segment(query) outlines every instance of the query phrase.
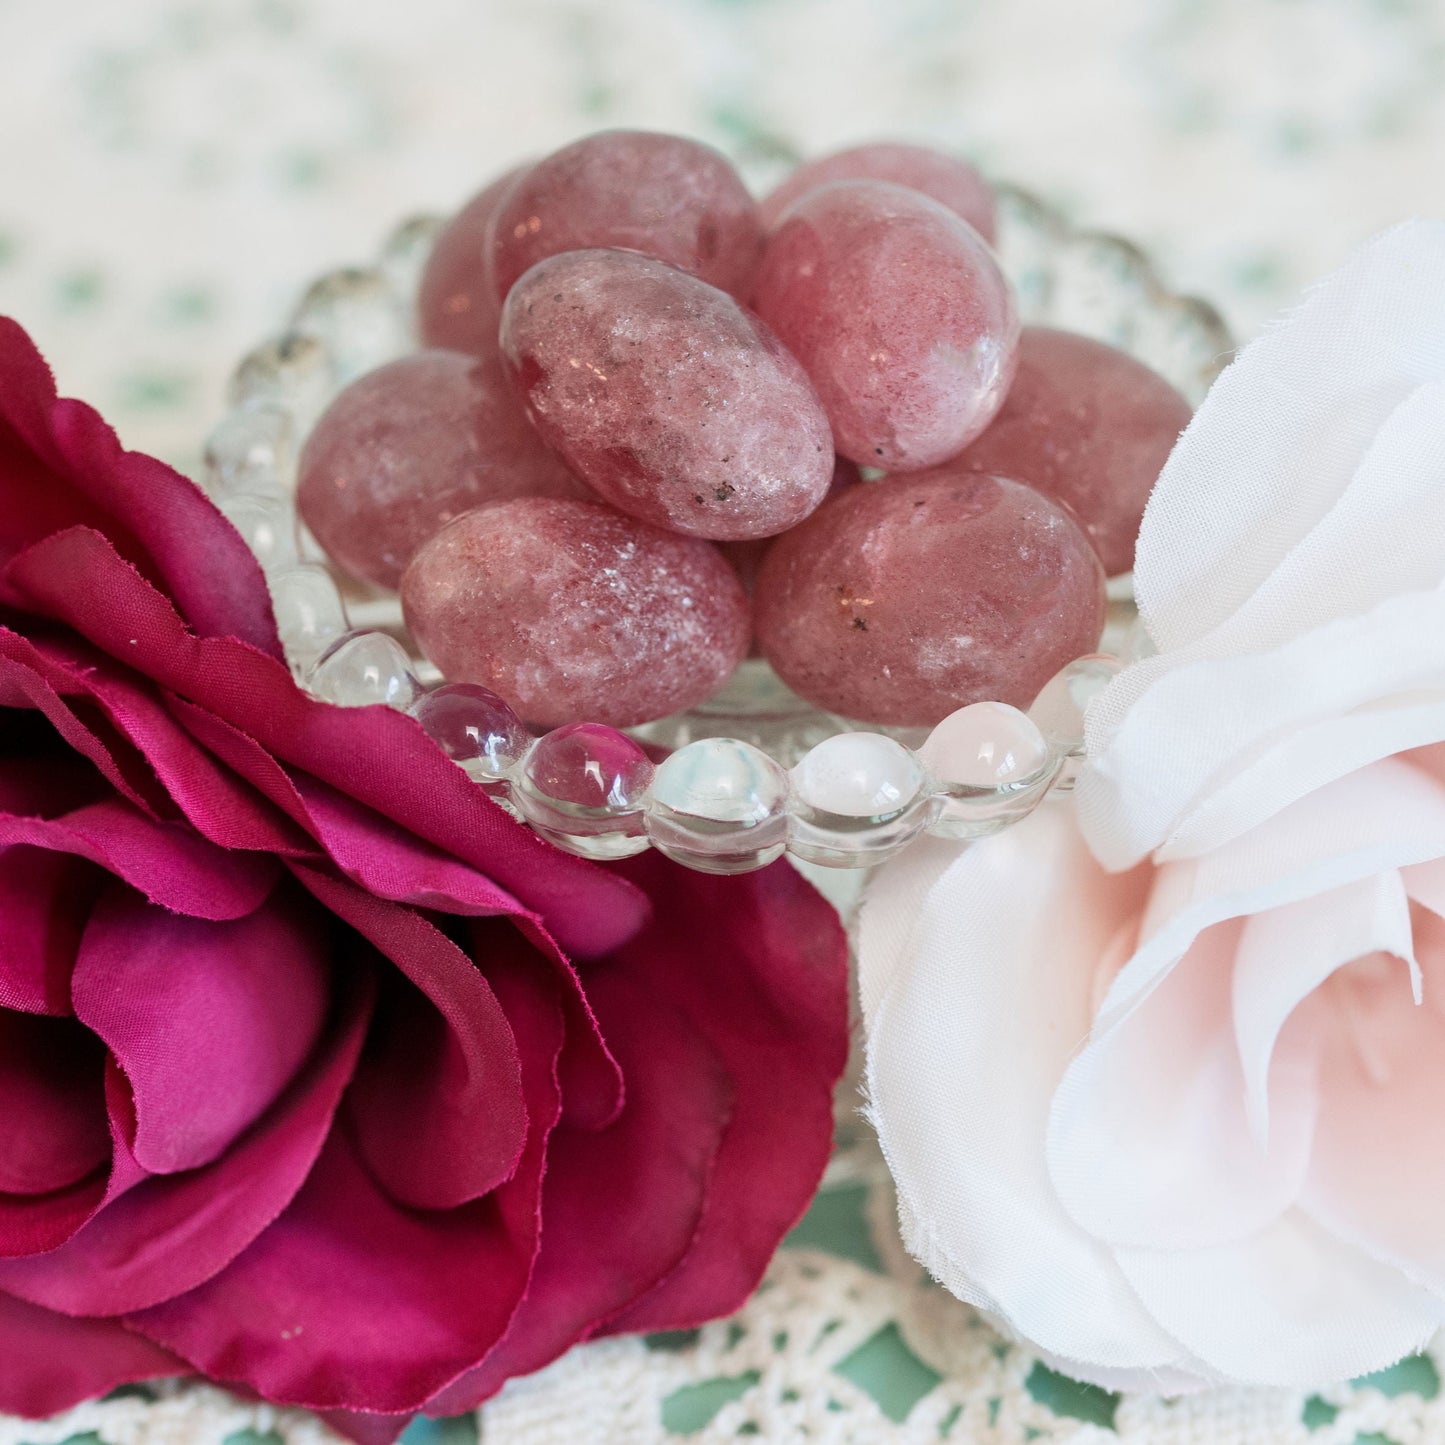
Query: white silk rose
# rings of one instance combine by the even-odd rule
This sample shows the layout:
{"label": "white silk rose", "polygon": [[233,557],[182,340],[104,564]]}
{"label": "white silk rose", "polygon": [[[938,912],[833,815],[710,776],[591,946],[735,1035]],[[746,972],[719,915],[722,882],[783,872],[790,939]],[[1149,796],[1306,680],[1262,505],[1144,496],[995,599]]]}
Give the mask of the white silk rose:
{"label": "white silk rose", "polygon": [[929,840],[882,869],[871,883],[858,929],[870,1110],[895,1180],[907,1247],[943,1282],[1070,1373],[1106,1386],[1172,1392],[1220,1382],[1309,1387],[1375,1370],[1422,1346],[1445,1322],[1445,223],[1410,222],[1375,239],[1225,370],[1172,455],[1145,513],[1134,574],[1142,618],[1158,653],[1125,669],[1088,711],[1088,757],[1073,796],[1050,800],[1017,828],[969,847]]}

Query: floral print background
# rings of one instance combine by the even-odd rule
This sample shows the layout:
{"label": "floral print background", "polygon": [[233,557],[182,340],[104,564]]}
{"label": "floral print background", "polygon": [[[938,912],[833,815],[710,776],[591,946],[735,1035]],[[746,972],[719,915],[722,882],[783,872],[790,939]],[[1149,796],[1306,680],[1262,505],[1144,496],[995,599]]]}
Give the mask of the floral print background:
{"label": "floral print background", "polygon": [[1151,248],[1174,284],[1211,296],[1243,335],[1369,231],[1412,213],[1445,213],[1445,0],[553,0],[0,0],[0,309],[24,321],[54,360],[64,389],[87,396],[117,420],[127,441],[191,466],[234,359],[275,324],[306,279],[334,264],[368,256],[393,222],[414,209],[449,209],[505,164],[599,126],[632,125],[688,131],[727,148],[761,181],[788,156],[878,134],[929,139],[970,152],[988,169],[1060,201],[1080,220],[1127,234]]}

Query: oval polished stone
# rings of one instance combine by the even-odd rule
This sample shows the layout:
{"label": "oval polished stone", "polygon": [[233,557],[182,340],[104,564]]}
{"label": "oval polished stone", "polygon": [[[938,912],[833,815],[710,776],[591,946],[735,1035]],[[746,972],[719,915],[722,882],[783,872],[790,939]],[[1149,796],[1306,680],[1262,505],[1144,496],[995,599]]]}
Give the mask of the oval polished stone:
{"label": "oval polished stone", "polygon": [[297,503],[301,516],[333,561],[353,575],[393,589],[417,548],[456,516],[486,502],[524,495],[585,497],[586,489],[535,435],[496,356],[478,358],[445,351],[426,351],[402,358],[362,377],[341,392],[321,418],[304,447],[300,461]]}
{"label": "oval polished stone", "polygon": [[1002,404],[1015,368],[1019,325],[1011,288],[984,239],[953,212],[915,191],[879,181],[836,181],[811,191],[790,208],[766,245],[753,305],[810,376],[832,425],[836,450],[858,463],[894,472],[922,470],[954,456],[985,429]]}
{"label": "oval polished stone", "polygon": [[1061,665],[1097,647],[1104,616],[1104,577],[1096,556],[1078,525],[1055,502],[1020,484],[991,476],[896,477],[854,488],[777,541],[765,560],[754,595],[755,629],[761,650],[785,683],[817,706],[855,719],[890,725],[931,725],[972,701],[995,700],[1025,708]]}
{"label": "oval polished stone", "polygon": [[759,203],[764,226],[771,231],[790,204],[820,185],[839,180],[872,180],[888,182],[918,191],[951,210],[975,228],[991,244],[995,238],[996,206],[992,189],[972,165],[958,157],[927,147],[905,143],[875,142],[848,148],[802,163]]}
{"label": "oval polished stone", "polygon": [[669,265],[632,251],[580,250],[542,260],[513,287],[503,310],[501,350],[539,434],[594,491],[625,512],[656,526],[717,541],[774,535],[799,521],[823,501],[835,466],[831,435],[821,405],[802,369],[763,324],[722,291]]}
{"label": "oval polished stone", "polygon": [[646,131],[614,130],[590,135],[537,162],[507,195],[493,222],[491,261],[495,291],[499,300],[536,261],[568,251],[601,247],[625,248],[664,260],[744,300],[749,295],[762,248],[762,225],[755,202],[730,162],[719,151],[688,138]]}
{"label": "oval polished stone", "polygon": [[625,516],[602,503],[533,497],[500,503],[468,513],[440,532],[419,552],[402,581],[404,616],[419,646],[448,679],[482,684],[505,699],[523,719],[546,727],[579,720],[626,727],[690,707],[721,687],[747,649],[749,626],[747,601],[731,568],[710,543],[669,534]]}
{"label": "oval polished stone", "polygon": [[1002,407],[988,429],[949,467],[1008,476],[1024,482],[1062,502],[1083,525],[1110,576],[1132,569],[1135,543],[1146,503],[1169,454],[1192,415],[1190,404],[1167,380],[1121,350],[1083,335],[1047,328],[1029,326],[1021,335],[1018,371]]}
{"label": "oval polished stone", "polygon": [[492,182],[469,201],[441,230],[424,267],[417,298],[417,325],[423,345],[481,355],[495,353],[501,308],[490,264],[491,220],[512,187],[525,170],[518,166]]}

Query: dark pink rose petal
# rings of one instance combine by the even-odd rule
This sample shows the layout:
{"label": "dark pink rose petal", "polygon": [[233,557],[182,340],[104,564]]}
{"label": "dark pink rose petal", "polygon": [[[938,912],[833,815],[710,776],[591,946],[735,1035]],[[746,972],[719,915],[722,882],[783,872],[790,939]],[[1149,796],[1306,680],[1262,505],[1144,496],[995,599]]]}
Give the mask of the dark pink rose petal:
{"label": "dark pink rose petal", "polygon": [[104,1104],[104,1050],[95,1038],[73,1020],[39,1017],[0,1009],[0,1192],[24,1195],[46,1194],[68,1188],[100,1169],[110,1158],[110,1140]]}
{"label": "dark pink rose petal", "polygon": [[527,914],[513,919],[510,926],[494,920],[474,919],[470,925],[472,955],[484,966],[496,946],[515,946],[514,927],[550,965],[558,986],[566,1025],[566,1040],[559,1064],[559,1078],[563,1092],[563,1120],[572,1126],[585,1129],[603,1129],[615,1120],[624,1104],[624,1082],[622,1072],[611,1052],[575,967],[537,918]]}
{"label": "dark pink rose petal", "polygon": [[[387,707],[343,710],[300,694],[285,667],[252,648],[228,639],[192,637],[168,601],[118,556],[103,536],[75,528],[36,543],[9,563],[4,575],[25,603],[70,625],[110,655],[126,660],[164,686],[243,731],[274,757],[329,783],[407,830],[485,872],[529,909],[550,919],[561,943],[573,956],[598,956],[636,932],[647,912],[646,896],[615,874],[553,849],[499,810],[426,736],[417,722]],[[69,585],[66,579],[84,573],[86,586]]]}
{"label": "dark pink rose petal", "polygon": [[[338,960],[339,1014],[322,1047],[264,1119],[213,1165],[184,1174],[112,1183],[105,1207],[60,1247],[38,1257],[0,1261],[0,1290],[68,1314],[112,1315],[145,1308],[195,1288],[225,1267],[287,1207],[309,1174],[329,1133],[341,1095],[353,1072],[372,1013],[376,974],[369,954]],[[116,1141],[117,1169],[125,1166],[124,1138]]]}
{"label": "dark pink rose petal", "polygon": [[11,846],[0,850],[0,997],[0,1008],[62,1017],[71,1013],[70,982],[75,956],[91,903],[107,877],[103,871],[80,857],[38,848]]}
{"label": "dark pink rose petal", "polygon": [[708,1179],[730,1117],[733,1089],[719,1058],[682,1017],[620,969],[602,969],[588,990],[627,1079],[627,1103],[615,1124],[600,1133],[563,1127],[552,1138],[543,1195],[542,1247],[529,1291],[503,1340],[484,1362],[427,1403],[428,1414],[445,1415],[471,1408],[494,1393],[509,1377],[537,1370],[652,1287],[677,1265],[692,1243],[701,1218]]}
{"label": "dark pink rose petal", "polygon": [[185,1363],[112,1320],[75,1319],[0,1294],[0,1412],[41,1419],[108,1392],[119,1385],[185,1373]]}
{"label": "dark pink rose petal", "polygon": [[421,1209],[448,1209],[481,1197],[514,1175],[529,1134],[523,1075],[526,1057],[486,977],[448,936],[413,910],[372,897],[351,883],[298,865],[297,877],[332,912],[353,927],[394,963],[402,976],[386,975],[374,1027],[347,1101],[360,1153],[379,1182],[398,1201]]}
{"label": "dark pink rose petal", "polygon": [[280,871],[270,856],[228,853],[181,826],[157,822],[123,800],[113,799],[87,806],[58,819],[13,818],[0,814],[0,848],[18,845],[48,849],[89,859],[162,907],[197,918],[232,919],[253,911],[268,894]]}
{"label": "dark pink rose petal", "polygon": [[175,810],[137,750],[93,706],[82,714],[79,705],[63,697],[58,689],[72,680],[51,667],[30,641],[0,625],[0,688],[23,700],[25,706],[39,711],[77,754],[91,762],[115,791],[135,806],[155,817],[171,817]]}
{"label": "dark pink rose petal", "polygon": [[414,1410],[488,1351],[504,1332],[528,1281],[536,1251],[543,1157],[559,1108],[554,1070],[563,1032],[560,1012],[536,972],[499,961],[489,978],[521,1047],[530,1127],[526,1150],[514,1178],[485,1199],[443,1212],[402,1208],[373,1181],[342,1128],[334,1131],[320,1162],[292,1207],[222,1274],[196,1290],[127,1321],[213,1378],[239,1381],[268,1399],[321,1409],[387,1413]]}
{"label": "dark pink rose petal", "polygon": [[[643,855],[620,866],[656,900],[652,925],[615,955],[615,965],[677,1009],[722,1058],[737,1088],[734,1109],[708,1189],[707,1204],[698,1236],[681,1264],[660,1285],[608,1323],[608,1333],[688,1327],[736,1309],[756,1286],[775,1246],[811,1201],[829,1153],[832,1135],[832,1090],[844,1067],[847,1048],[846,940],[835,910],[786,862],[739,878],[720,878],[689,871],[654,855]],[[708,938],[713,967],[696,967],[696,939]]]}
{"label": "dark pink rose petal", "polygon": [[[237,533],[192,482],[153,458],[122,450],[112,429],[88,405],[57,398],[52,375],[28,336],[12,319],[0,318],[0,560],[61,526],[83,523],[103,530],[125,557],[161,583],[191,627],[204,636],[237,636],[279,659],[281,651],[260,566]],[[83,574],[71,574],[68,585],[84,588],[88,583]],[[6,599],[6,587],[0,571],[0,602]]]}
{"label": "dark pink rose petal", "polygon": [[0,715],[0,737],[7,755],[0,757],[0,813],[21,816],[52,818],[111,795],[101,776],[89,763],[64,746],[50,724],[38,712],[8,709]]}
{"label": "dark pink rose petal", "polygon": [[276,890],[265,904],[242,918],[217,923],[152,907],[130,890],[112,889],[96,907],[82,941],[71,987],[76,1014],[107,1045],[131,1085],[136,1126],[127,1143],[146,1172],[159,1175],[200,1168],[215,1159],[268,1110],[309,1057],[319,1037],[330,1004],[332,931],[318,910],[293,887]]}
{"label": "dark pink rose petal", "polygon": [[206,839],[226,849],[280,853],[313,853],[308,840],[191,735],[170,711],[170,700],[154,686],[98,650],[71,636],[46,639],[36,650],[74,705],[76,697],[89,697],[126,741],[142,755],[169,800]]}

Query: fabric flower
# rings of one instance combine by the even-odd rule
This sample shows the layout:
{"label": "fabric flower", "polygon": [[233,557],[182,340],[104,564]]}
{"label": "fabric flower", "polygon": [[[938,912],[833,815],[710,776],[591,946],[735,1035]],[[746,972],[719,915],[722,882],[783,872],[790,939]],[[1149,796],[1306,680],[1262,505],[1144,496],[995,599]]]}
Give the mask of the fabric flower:
{"label": "fabric flower", "polygon": [[1135,581],[1142,614],[1158,654],[1127,668],[1089,711],[1088,760],[1074,799],[1047,804],[1019,828],[966,850],[934,843],[889,866],[869,893],[861,942],[869,1091],[910,1247],[942,1281],[1072,1373],[1108,1386],[1173,1391],[1216,1381],[1307,1387],[1380,1368],[1421,1345],[1445,1322],[1445,674],[1445,224],[1415,222],[1380,236],[1224,372],[1168,463],[1143,520]]}
{"label": "fabric flower", "polygon": [[261,573],[235,532],[191,483],[150,458],[125,452],[90,408],[57,398],[47,369],[21,329],[0,319],[0,1410],[41,1416],[125,1381],[194,1371],[269,1399],[317,1408],[360,1439],[390,1439],[413,1411],[460,1412],[590,1334],[694,1325],[740,1304],[813,1191],[830,1147],[830,1095],[847,1043],[844,947],[832,910],[786,865],[742,879],[705,878],[650,856],[608,869],[557,852],[492,805],[408,717],[382,707],[342,710],[301,694],[283,663]]}

